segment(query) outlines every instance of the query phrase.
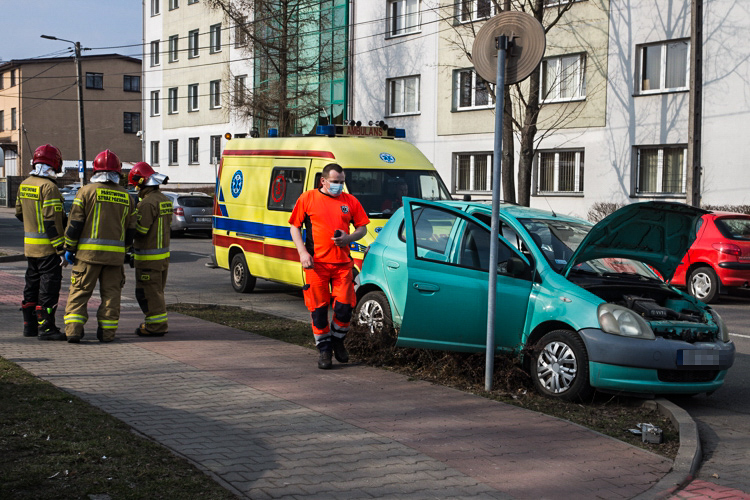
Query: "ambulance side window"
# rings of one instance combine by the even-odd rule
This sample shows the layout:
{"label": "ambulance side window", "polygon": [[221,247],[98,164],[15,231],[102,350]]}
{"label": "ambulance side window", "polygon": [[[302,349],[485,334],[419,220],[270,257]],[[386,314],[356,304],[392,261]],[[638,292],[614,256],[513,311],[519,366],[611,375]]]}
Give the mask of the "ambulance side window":
{"label": "ambulance side window", "polygon": [[306,169],[302,168],[282,167],[276,167],[272,170],[270,188],[269,186],[268,207],[269,210],[292,211],[298,198],[304,190],[304,185]]}

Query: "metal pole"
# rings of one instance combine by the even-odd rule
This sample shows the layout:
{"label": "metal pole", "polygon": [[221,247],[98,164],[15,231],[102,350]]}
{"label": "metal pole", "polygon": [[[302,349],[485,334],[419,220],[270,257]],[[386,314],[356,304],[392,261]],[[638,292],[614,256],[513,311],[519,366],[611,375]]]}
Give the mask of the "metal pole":
{"label": "metal pole", "polygon": [[498,247],[499,221],[499,202],[501,182],[502,163],[502,133],[504,102],[506,51],[508,47],[508,38],[505,34],[496,38],[496,46],[498,50],[495,93],[496,97],[495,116],[495,125],[492,180],[492,208],[490,250],[488,293],[488,305],[486,351],[485,391],[491,391],[493,386],[495,342],[496,289],[497,285]]}
{"label": "metal pole", "polygon": [[84,102],[82,85],[81,66],[81,47],[80,42],[75,42],[75,54],[78,96],[79,118],[79,159],[83,161],[84,168],[83,175],[81,178],[81,184],[82,186],[86,184],[86,154],[85,137],[84,114]]}

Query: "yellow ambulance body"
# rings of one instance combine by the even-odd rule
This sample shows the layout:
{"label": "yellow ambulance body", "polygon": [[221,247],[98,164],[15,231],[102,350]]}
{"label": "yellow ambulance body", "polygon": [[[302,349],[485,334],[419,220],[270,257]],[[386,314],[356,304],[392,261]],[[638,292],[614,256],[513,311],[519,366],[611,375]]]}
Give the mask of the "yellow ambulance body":
{"label": "yellow ambulance body", "polygon": [[321,172],[328,163],[337,163],[343,167],[346,175],[345,190],[356,197],[364,207],[371,221],[363,238],[351,244],[351,253],[356,269],[360,267],[365,248],[371,244],[391,214],[382,205],[392,196],[396,185],[407,184],[409,191],[408,196],[435,200],[450,199],[450,194],[433,166],[416,147],[407,142],[381,136],[386,132],[378,127],[338,126],[334,135],[331,128],[325,129],[331,135],[278,138],[235,139],[228,141],[223,153],[218,174],[213,221],[213,241],[216,265],[231,271],[231,283],[237,292],[251,292],[257,278],[299,286],[304,286],[304,276],[297,251],[291,238],[288,221],[296,201],[303,191],[320,187]]}

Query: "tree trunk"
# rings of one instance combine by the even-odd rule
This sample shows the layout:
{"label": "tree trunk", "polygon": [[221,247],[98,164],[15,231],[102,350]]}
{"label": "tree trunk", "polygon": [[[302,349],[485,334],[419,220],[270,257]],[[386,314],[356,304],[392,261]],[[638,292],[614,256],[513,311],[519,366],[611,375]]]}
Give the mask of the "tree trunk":
{"label": "tree trunk", "polygon": [[503,128],[503,135],[502,139],[503,143],[501,179],[503,195],[503,200],[509,202],[516,202],[514,155],[514,141],[512,115],[512,105],[510,93],[510,87],[506,86],[504,90],[504,105]]}

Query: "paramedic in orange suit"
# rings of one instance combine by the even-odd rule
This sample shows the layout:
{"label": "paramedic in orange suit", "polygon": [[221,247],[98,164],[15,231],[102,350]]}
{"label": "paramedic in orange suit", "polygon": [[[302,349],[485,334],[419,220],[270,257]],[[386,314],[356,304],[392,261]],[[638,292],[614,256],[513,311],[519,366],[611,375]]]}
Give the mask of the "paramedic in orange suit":
{"label": "paramedic in orange suit", "polygon": [[[289,221],[291,225],[290,232],[298,252],[305,275],[306,284],[303,289],[305,303],[311,314],[313,335],[320,354],[318,362],[319,369],[331,369],[333,355],[339,363],[349,362],[344,343],[356,301],[353,282],[353,263],[349,250],[349,244],[362,238],[366,232],[366,226],[370,221],[360,203],[354,196],[342,192],[345,174],[341,166],[337,164],[329,164],[323,169],[321,187],[303,193],[297,201]],[[328,307],[333,299],[333,318],[329,325],[328,316]],[[302,227],[306,229],[306,238],[302,238]],[[350,234],[350,226],[355,228]]]}

